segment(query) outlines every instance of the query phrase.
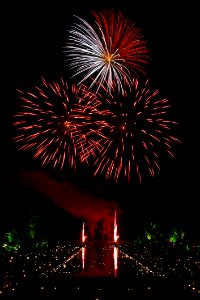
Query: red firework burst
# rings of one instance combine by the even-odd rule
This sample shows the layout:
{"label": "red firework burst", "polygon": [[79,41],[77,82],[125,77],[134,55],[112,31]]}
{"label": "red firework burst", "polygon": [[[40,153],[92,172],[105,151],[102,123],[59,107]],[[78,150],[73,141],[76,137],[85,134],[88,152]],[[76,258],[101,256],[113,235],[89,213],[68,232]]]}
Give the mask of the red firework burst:
{"label": "red firework burst", "polygon": [[[170,112],[171,105],[169,100],[160,96],[158,90],[151,90],[148,79],[143,86],[139,86],[137,78],[132,80],[132,90],[128,89],[121,94],[116,93],[114,88],[113,93],[108,97],[103,98],[98,94],[99,99],[101,98],[102,105],[109,113],[107,113],[104,123],[108,125],[101,129],[101,134],[106,138],[102,141],[100,150],[94,161],[95,175],[103,173],[108,180],[113,178],[116,183],[120,177],[126,179],[129,183],[136,173],[141,183],[142,174],[148,173],[153,177],[160,169],[160,157],[165,152],[174,158],[174,144],[180,142],[173,134],[173,130],[178,123],[170,118]],[[106,88],[103,90],[105,95]]]}
{"label": "red firework burst", "polygon": [[[35,87],[32,92],[25,92],[17,89],[21,103],[19,111],[14,116],[13,126],[15,126],[17,134],[13,139],[19,146],[19,150],[32,150],[33,157],[41,160],[42,166],[47,164],[62,169],[66,160],[72,168],[76,169],[76,158],[86,153],[93,155],[93,148],[98,149],[98,140],[101,140],[103,137],[100,131],[98,131],[99,123],[94,122],[93,117],[98,111],[98,107],[99,103],[93,93],[89,92],[83,84],[78,87],[74,84],[69,85],[62,79],[58,82],[47,82],[43,77],[40,85]],[[84,109],[81,108],[83,103]]]}

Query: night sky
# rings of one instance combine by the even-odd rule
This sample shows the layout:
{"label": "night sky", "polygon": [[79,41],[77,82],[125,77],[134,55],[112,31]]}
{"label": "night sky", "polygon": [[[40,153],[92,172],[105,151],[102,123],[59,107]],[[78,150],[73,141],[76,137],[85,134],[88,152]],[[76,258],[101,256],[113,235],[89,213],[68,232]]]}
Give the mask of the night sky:
{"label": "night sky", "polygon": [[[124,228],[124,236],[137,229],[137,225],[148,219],[155,219],[167,221],[175,219],[185,220],[188,226],[197,232],[200,224],[198,211],[199,191],[198,184],[199,164],[198,147],[197,118],[195,117],[198,105],[197,80],[196,70],[199,61],[197,47],[198,34],[197,30],[196,7],[187,3],[176,7],[169,2],[157,4],[148,4],[141,2],[134,4],[130,7],[130,1],[102,1],[98,4],[93,1],[85,1],[77,0],[69,5],[65,4],[60,5],[56,2],[45,6],[27,3],[6,8],[5,40],[2,44],[5,52],[2,58],[3,66],[3,84],[1,92],[1,186],[1,224],[7,226],[12,222],[19,222],[27,208],[33,208],[38,207],[47,214],[56,228],[67,226],[67,220],[75,218],[73,222],[76,235],[79,224],[75,220],[86,219],[89,227],[93,228],[101,219],[108,220],[108,224],[113,221],[112,209],[117,208],[120,214],[120,226]],[[42,76],[50,80],[56,80],[62,77],[70,80],[66,62],[62,49],[65,44],[67,36],[67,30],[74,20],[73,14],[86,18],[92,9],[98,10],[107,8],[120,9],[127,17],[133,20],[142,31],[150,51],[151,62],[147,69],[147,75],[156,85],[162,94],[170,100],[178,123],[177,134],[183,144],[176,146],[174,160],[166,155],[166,159],[162,161],[161,171],[153,178],[147,175],[140,185],[136,183],[128,185],[123,183],[115,184],[99,178],[93,178],[91,170],[81,166],[77,173],[73,173],[66,169],[61,172],[54,172],[47,168],[42,169],[38,161],[32,159],[28,153],[18,152],[16,146],[11,139],[13,134],[12,117],[18,106],[15,89],[20,88],[26,90],[37,84]],[[62,208],[68,212],[64,217]],[[61,220],[66,220],[63,226]]]}

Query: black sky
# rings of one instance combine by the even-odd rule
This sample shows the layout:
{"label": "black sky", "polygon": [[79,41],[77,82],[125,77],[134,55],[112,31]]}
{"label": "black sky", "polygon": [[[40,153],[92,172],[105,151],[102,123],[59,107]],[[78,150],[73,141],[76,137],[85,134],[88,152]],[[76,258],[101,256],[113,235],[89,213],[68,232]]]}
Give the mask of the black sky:
{"label": "black sky", "polygon": [[[182,144],[177,147],[175,159],[166,158],[160,173],[154,178],[149,177],[145,179],[141,186],[114,185],[107,182],[93,180],[88,173],[77,174],[71,178],[77,189],[87,191],[88,195],[94,195],[108,201],[119,203],[127,213],[127,218],[133,216],[138,220],[150,215],[155,216],[163,215],[166,219],[176,215],[186,215],[190,221],[194,222],[195,226],[200,224],[198,216],[198,201],[199,197],[198,178],[199,162],[198,151],[198,124],[196,116],[199,98],[196,70],[199,64],[197,45],[198,35],[196,13],[197,9],[192,2],[176,6],[168,1],[164,4],[149,1],[147,5],[144,1],[136,2],[130,5],[130,1],[104,1],[98,2],[77,0],[69,4],[60,4],[56,2],[52,4],[43,5],[34,3],[20,4],[6,8],[5,40],[3,46],[5,53],[2,59],[4,74],[1,104],[1,166],[2,180],[1,209],[5,211],[5,201],[11,203],[11,210],[13,201],[18,201],[10,191],[6,196],[6,191],[12,189],[13,177],[15,182],[19,182],[19,170],[40,170],[38,164],[17,153],[16,148],[11,141],[11,126],[12,116],[17,107],[17,101],[15,89],[21,87],[30,87],[39,82],[41,76],[55,80],[62,76],[68,77],[67,67],[62,50],[66,40],[66,31],[74,20],[73,14],[83,17],[87,17],[92,9],[103,9],[112,8],[119,9],[140,27],[148,44],[152,61],[148,69],[148,74],[163,94],[171,100],[179,125],[179,133]],[[60,175],[51,174],[56,181],[64,178]],[[19,194],[24,192],[22,187]]]}

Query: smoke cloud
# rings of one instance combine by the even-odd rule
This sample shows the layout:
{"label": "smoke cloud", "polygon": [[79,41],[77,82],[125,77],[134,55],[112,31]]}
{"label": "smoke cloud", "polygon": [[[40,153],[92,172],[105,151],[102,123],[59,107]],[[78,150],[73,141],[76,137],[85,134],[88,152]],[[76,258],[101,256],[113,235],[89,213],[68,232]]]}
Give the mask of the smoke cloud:
{"label": "smoke cloud", "polygon": [[119,216],[121,211],[119,205],[102,197],[98,197],[95,195],[91,194],[87,191],[79,189],[71,182],[67,181],[61,182],[55,180],[49,177],[49,175],[43,172],[39,171],[29,172],[31,171],[19,170],[19,176],[23,181],[23,182],[36,190],[40,193],[46,196],[51,198],[57,205],[73,215],[74,217],[83,219],[85,221],[90,237],[93,238],[98,236],[98,238],[112,238],[113,233],[113,229],[114,211],[116,209]]}

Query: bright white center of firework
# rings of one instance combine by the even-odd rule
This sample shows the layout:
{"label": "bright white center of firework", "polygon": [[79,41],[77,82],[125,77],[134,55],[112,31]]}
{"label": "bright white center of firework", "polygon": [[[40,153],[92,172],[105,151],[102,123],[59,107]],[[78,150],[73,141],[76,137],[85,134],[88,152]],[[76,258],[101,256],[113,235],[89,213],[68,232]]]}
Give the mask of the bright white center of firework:
{"label": "bright white center of firework", "polygon": [[104,60],[108,63],[111,63],[113,60],[113,54],[107,54],[104,59],[106,59]]}

